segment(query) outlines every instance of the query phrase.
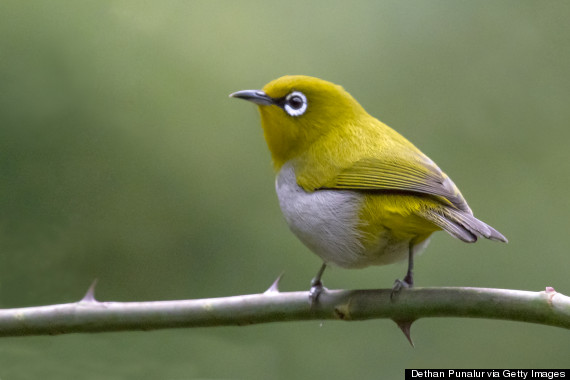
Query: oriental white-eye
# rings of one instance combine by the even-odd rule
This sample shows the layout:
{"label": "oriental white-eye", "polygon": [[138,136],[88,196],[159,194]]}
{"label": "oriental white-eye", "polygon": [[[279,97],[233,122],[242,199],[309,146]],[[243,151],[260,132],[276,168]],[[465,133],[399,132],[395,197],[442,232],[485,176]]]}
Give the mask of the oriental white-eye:
{"label": "oriental white-eye", "polygon": [[366,112],[356,100],[340,86],[317,78],[305,76],[284,76],[265,85],[262,90],[248,90],[235,92],[229,96],[248,100],[258,105],[265,138],[271,154],[276,175],[276,189],[281,209],[291,230],[306,246],[324,261],[313,283],[312,293],[316,299],[322,290],[321,276],[327,264],[331,264],[346,268],[360,268],[372,265],[382,265],[408,259],[408,270],[403,280],[396,280],[395,290],[413,286],[413,258],[427,246],[431,233],[442,229],[454,237],[469,243],[475,242],[478,237],[507,242],[501,233],[475,217],[456,185],[437,165],[404,137]]}

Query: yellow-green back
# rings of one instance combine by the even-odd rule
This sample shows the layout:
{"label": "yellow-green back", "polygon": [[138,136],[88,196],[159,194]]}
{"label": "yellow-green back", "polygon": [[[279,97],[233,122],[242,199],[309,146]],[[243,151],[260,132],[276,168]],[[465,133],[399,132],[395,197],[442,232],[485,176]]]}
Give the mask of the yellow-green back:
{"label": "yellow-green back", "polygon": [[[277,171],[286,162],[293,161],[299,185],[309,192],[319,188],[376,189],[422,191],[430,194],[443,196],[448,202],[456,203],[467,210],[465,202],[455,186],[430,159],[400,134],[367,113],[359,103],[342,87],[320,79],[306,76],[285,76],[272,81],[263,88],[264,92],[272,98],[281,98],[294,91],[300,91],[306,95],[308,102],[307,112],[298,117],[292,117],[277,106],[260,106],[262,127]],[[439,192],[429,182],[445,184]]]}

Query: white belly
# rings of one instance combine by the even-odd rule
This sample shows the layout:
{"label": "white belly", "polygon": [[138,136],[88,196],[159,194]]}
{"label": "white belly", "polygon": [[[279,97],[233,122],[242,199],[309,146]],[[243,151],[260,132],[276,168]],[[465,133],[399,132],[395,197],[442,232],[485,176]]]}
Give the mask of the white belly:
{"label": "white belly", "polygon": [[[373,239],[374,243],[365,246],[363,242],[372,240],[363,238],[362,233],[359,229],[359,212],[365,197],[361,194],[353,191],[333,190],[320,190],[310,193],[305,191],[297,184],[293,167],[289,164],[285,164],[277,175],[276,182],[276,189],[281,209],[287,222],[294,233],[306,246],[325,261],[346,268],[359,268],[371,265],[380,265],[392,263],[407,258],[409,247],[409,240],[396,240],[387,229],[384,234]],[[423,247],[427,244],[419,244]]]}

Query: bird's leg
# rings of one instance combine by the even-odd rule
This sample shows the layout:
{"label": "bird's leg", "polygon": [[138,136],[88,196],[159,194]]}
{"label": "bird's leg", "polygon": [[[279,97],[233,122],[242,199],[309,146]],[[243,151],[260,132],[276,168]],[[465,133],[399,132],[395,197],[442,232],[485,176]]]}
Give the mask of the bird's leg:
{"label": "bird's leg", "polygon": [[413,279],[413,274],[414,254],[414,246],[412,242],[410,242],[409,248],[408,269],[405,277],[404,278],[403,282],[407,284],[407,287],[413,287],[414,282]]}
{"label": "bird's leg", "polygon": [[312,307],[316,303],[319,296],[326,288],[324,288],[321,279],[325,269],[326,269],[326,263],[323,263],[316,275],[311,281],[311,287],[309,293],[309,301]]}
{"label": "bird's leg", "polygon": [[392,289],[391,298],[392,298],[400,292],[402,288],[413,288],[413,271],[414,239],[412,239],[409,244],[408,269],[406,275],[403,280],[396,279],[396,280]]}

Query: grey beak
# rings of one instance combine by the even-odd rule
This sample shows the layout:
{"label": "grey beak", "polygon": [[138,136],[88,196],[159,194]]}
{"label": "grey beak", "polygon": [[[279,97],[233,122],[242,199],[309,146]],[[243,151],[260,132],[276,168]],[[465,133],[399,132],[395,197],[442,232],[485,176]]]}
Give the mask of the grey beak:
{"label": "grey beak", "polygon": [[260,90],[245,90],[241,91],[237,91],[229,95],[230,97],[243,99],[255,103],[259,105],[271,105],[275,104],[274,99],[270,97],[264,92]]}

